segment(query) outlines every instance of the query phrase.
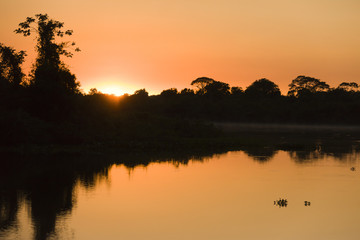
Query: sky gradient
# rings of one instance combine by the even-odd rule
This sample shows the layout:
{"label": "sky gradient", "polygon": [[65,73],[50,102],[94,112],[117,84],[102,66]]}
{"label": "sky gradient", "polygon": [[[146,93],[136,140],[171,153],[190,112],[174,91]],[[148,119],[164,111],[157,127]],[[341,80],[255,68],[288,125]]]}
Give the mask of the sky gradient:
{"label": "sky gradient", "polygon": [[37,0],[0,0],[0,42],[28,53],[24,66],[27,73],[35,58],[33,37],[25,38],[13,32],[17,25],[28,17],[40,13],[46,13],[52,18],[65,23],[65,28],[75,30],[72,38],[82,50],[66,62],[81,84],[82,89],[86,92],[94,87],[103,92],[132,93],[139,88],[145,88],[152,94],[159,94],[162,90],[174,87],[180,89],[189,87],[192,80],[204,76],[245,88],[256,80],[264,77],[278,84],[283,94],[287,93],[289,83],[299,75],[305,75],[321,79],[336,88],[341,82],[360,82],[360,0],[272,0],[187,0],[159,1],[141,0],[67,0],[59,1]]}

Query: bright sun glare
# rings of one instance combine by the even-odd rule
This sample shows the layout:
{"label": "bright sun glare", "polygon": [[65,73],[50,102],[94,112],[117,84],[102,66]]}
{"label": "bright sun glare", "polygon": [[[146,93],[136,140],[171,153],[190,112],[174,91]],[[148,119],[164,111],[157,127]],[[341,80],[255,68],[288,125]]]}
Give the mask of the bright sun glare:
{"label": "bright sun glare", "polygon": [[121,96],[125,94],[130,94],[134,92],[133,88],[135,87],[131,85],[130,86],[129,81],[128,81],[123,78],[115,76],[115,77],[109,76],[111,77],[107,77],[95,78],[92,83],[95,83],[91,86],[95,88],[100,92],[106,94],[114,95],[117,96]]}
{"label": "bright sun glare", "polygon": [[103,93],[110,94],[112,94],[116,96],[120,96],[125,94],[124,90],[119,86],[115,85],[109,85],[98,89],[100,91]]}

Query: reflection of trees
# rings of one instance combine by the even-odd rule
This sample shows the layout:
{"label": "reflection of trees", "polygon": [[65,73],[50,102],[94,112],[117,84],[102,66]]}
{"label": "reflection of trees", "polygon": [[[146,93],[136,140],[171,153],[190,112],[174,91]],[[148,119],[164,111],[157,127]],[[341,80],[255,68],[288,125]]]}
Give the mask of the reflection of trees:
{"label": "reflection of trees", "polygon": [[187,165],[191,161],[202,162],[206,161],[223,153],[227,151],[219,152],[211,152],[207,151],[199,152],[193,153],[195,152],[188,152],[184,151],[184,152],[173,153],[169,154],[168,152],[161,153],[139,153],[123,155],[117,158],[115,162],[117,164],[121,164],[130,169],[134,168],[138,166],[147,166],[152,163],[168,162],[176,166],[183,165]]}
{"label": "reflection of trees", "polygon": [[248,148],[243,151],[250,157],[254,159],[253,160],[264,163],[272,159],[277,152],[278,151],[274,149],[269,147],[251,147],[253,148]]}
{"label": "reflection of trees", "polygon": [[352,161],[356,160],[360,150],[359,134],[356,132],[345,131],[345,129],[317,129],[316,127],[302,128],[296,125],[283,128],[266,128],[259,124],[259,128],[254,130],[253,132],[246,132],[246,129],[241,133],[243,138],[247,140],[247,143],[240,148],[242,150],[255,160],[262,161],[260,160],[266,161],[272,158],[279,149],[288,153],[291,159],[298,163],[312,162],[329,157],[339,161]]}
{"label": "reflection of trees", "polygon": [[107,177],[108,162],[79,160],[74,158],[62,157],[51,159],[43,157],[43,159],[38,158],[34,159],[30,158],[22,159],[11,158],[11,160],[1,162],[4,168],[0,168],[0,230],[5,231],[17,225],[17,215],[21,205],[25,203],[29,205],[30,213],[34,228],[34,239],[47,239],[51,234],[55,234],[56,223],[59,218],[71,212],[75,202],[74,189],[78,181],[86,188],[93,186],[97,180]]}
{"label": "reflection of trees", "polygon": [[26,199],[31,209],[31,217],[35,227],[35,239],[47,239],[51,233],[55,233],[56,222],[58,218],[67,214],[71,213],[72,210],[76,201],[76,196],[74,196],[74,189],[78,181],[84,187],[88,189],[93,189],[96,184],[102,180],[108,180],[108,173],[109,165],[105,164],[104,166],[96,165],[97,166],[84,167],[84,170],[65,173],[64,175],[60,174],[56,174],[52,177],[48,175],[39,177],[39,178],[29,184],[26,189],[27,195]]}
{"label": "reflection of trees", "polygon": [[327,157],[331,157],[339,161],[351,161],[355,160],[358,154],[359,150],[357,146],[349,144],[349,145],[338,146],[328,145],[325,143],[304,149],[298,150],[288,150],[289,155],[295,162],[300,163],[312,162],[323,159]]}
{"label": "reflection of trees", "polygon": [[322,151],[321,146],[317,146],[309,149],[303,150],[294,151],[290,151],[288,152],[291,158],[292,159],[296,162],[300,163],[314,161],[322,159],[325,157],[325,153]]}
{"label": "reflection of trees", "polygon": [[48,157],[36,158],[28,158],[24,159],[10,158],[1,161],[2,167],[0,167],[0,233],[13,228],[17,226],[17,215],[21,205],[25,203],[28,204],[32,221],[34,228],[34,239],[46,239],[50,237],[56,236],[56,224],[61,217],[71,213],[76,201],[76,197],[74,194],[74,189],[78,182],[84,187],[91,190],[101,181],[107,180],[110,167],[114,164],[121,164],[130,169],[139,166],[146,166],[154,162],[168,162],[176,166],[183,164],[185,165],[192,161],[205,161],[213,157],[214,153],[204,153],[195,154],[185,153],[169,156],[169,154],[154,155],[144,154],[138,154],[118,156],[84,157],[62,157],[52,158],[50,162]]}
{"label": "reflection of trees", "polygon": [[0,194],[0,231],[8,228],[14,223],[16,219],[16,215],[18,211],[18,196],[16,192],[14,191],[6,192],[8,191],[2,191]]}
{"label": "reflection of trees", "polygon": [[[49,157],[24,158],[6,157],[1,158],[0,177],[0,233],[17,227],[17,215],[22,204],[28,204],[34,228],[35,239],[43,239],[56,236],[56,223],[65,215],[70,214],[76,202],[76,195],[74,195],[74,188],[78,184],[90,190],[95,188],[100,181],[107,180],[110,167],[114,164],[120,164],[130,169],[140,166],[147,166],[152,163],[167,162],[175,166],[186,165],[192,161],[202,162],[217,157],[216,153],[206,151],[197,153],[189,152],[182,152],[177,154],[161,153],[136,153],[124,155],[104,155],[88,157],[74,156],[52,157],[50,162]],[[250,147],[242,147],[243,151],[255,161],[266,162],[272,159],[278,150],[286,150],[292,159],[298,163],[302,163],[319,160],[327,156],[331,156],[342,161],[350,156],[356,156],[359,151],[358,146],[349,142],[343,142],[343,144],[334,144],[333,140],[329,142],[307,141],[307,146],[293,145],[275,145],[275,138],[271,138],[273,144],[266,147],[257,144]]]}
{"label": "reflection of trees", "polygon": [[63,183],[49,184],[44,185],[40,185],[34,189],[31,189],[28,198],[29,203],[31,207],[31,215],[35,229],[35,239],[47,239],[50,233],[54,233],[56,222],[58,216],[67,214],[72,211],[74,199],[73,192],[74,182]]}

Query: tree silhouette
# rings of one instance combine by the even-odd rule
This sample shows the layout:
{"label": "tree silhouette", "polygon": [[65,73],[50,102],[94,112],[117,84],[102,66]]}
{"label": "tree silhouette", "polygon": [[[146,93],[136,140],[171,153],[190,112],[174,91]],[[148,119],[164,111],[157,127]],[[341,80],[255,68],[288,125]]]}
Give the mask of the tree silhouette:
{"label": "tree silhouette", "polygon": [[230,90],[231,94],[231,95],[238,96],[242,95],[244,92],[242,88],[240,87],[231,87],[231,92]]}
{"label": "tree silhouette", "polygon": [[8,86],[19,87],[23,80],[24,74],[22,71],[21,66],[24,61],[24,58],[27,54],[23,51],[16,52],[16,50],[10,47],[4,45],[0,43],[0,87]]}
{"label": "tree silhouette", "polygon": [[58,92],[61,94],[76,94],[80,93],[79,86],[80,84],[76,81],[76,77],[70,71],[60,58],[61,56],[72,57],[73,55],[72,51],[80,51],[80,49],[75,47],[75,42],[56,42],[56,37],[61,38],[65,36],[71,36],[73,32],[72,30],[63,30],[64,23],[54,20],[49,18],[47,14],[36,14],[35,18],[27,17],[25,21],[19,24],[19,28],[14,31],[18,34],[22,34],[26,37],[35,34],[37,42],[36,49],[38,55],[32,71],[32,78],[29,85],[35,86],[45,92],[51,92],[51,94]]}
{"label": "tree silhouette", "polygon": [[288,92],[288,96],[292,96],[299,97],[299,96],[308,94],[320,92],[326,92],[330,90],[330,88],[328,84],[319,80],[319,79],[314,78],[305,76],[298,76],[297,78],[293,80],[289,86],[290,88]]}
{"label": "tree silhouette", "polygon": [[100,94],[102,93],[95,88],[91,88],[89,91],[88,95],[95,95]]}
{"label": "tree silhouette", "polygon": [[185,96],[194,96],[195,94],[194,90],[187,88],[185,88],[181,90],[180,95]]}
{"label": "tree silhouette", "polygon": [[357,83],[353,82],[344,82],[340,84],[337,88],[338,90],[342,90],[348,92],[354,92],[359,90],[359,85]]}
{"label": "tree silhouette", "polygon": [[280,96],[281,94],[279,87],[273,82],[265,78],[263,78],[258,80],[257,80],[250,85],[245,91],[245,92],[248,96],[259,97],[271,97]]}
{"label": "tree silhouette", "polygon": [[200,95],[204,95],[206,91],[205,88],[208,85],[214,82],[215,80],[211,78],[205,77],[202,77],[198,78],[191,82],[191,85],[195,85],[198,89],[197,94]]}
{"label": "tree silhouette", "polygon": [[198,95],[205,95],[209,97],[217,97],[226,95],[230,94],[230,89],[229,84],[223,82],[217,81],[211,78],[205,77],[200,77],[191,82],[191,85],[195,85],[198,89],[199,90],[195,93]]}
{"label": "tree silhouette", "polygon": [[143,98],[147,98],[149,95],[147,91],[145,90],[147,89],[138,89],[140,90],[136,90],[133,95],[134,96]]}
{"label": "tree silhouette", "polygon": [[179,93],[178,92],[176,88],[171,88],[169,89],[163,90],[160,95],[164,97],[168,97],[175,96]]}
{"label": "tree silhouette", "polygon": [[230,93],[230,89],[229,84],[222,82],[218,81],[214,81],[208,84],[204,87],[205,95],[211,97],[220,97],[231,94]]}

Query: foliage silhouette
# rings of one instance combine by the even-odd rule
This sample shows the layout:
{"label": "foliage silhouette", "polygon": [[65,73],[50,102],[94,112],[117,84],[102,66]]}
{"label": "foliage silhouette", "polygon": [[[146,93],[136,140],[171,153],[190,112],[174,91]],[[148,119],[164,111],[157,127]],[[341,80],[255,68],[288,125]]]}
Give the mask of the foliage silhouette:
{"label": "foliage silhouette", "polygon": [[310,77],[304,76],[298,76],[297,78],[292,81],[289,85],[289,90],[288,95],[291,96],[295,96],[297,97],[310,94],[321,92],[326,92],[330,90],[330,89],[329,85],[324,82],[323,82],[318,79]]}
{"label": "foliage silhouette", "polygon": [[205,87],[214,82],[215,80],[211,78],[205,77],[199,77],[191,82],[191,85],[195,85],[196,86],[198,90],[197,89],[197,94],[202,95],[204,95],[206,92]]}
{"label": "foliage silhouette", "polygon": [[230,89],[229,84],[223,82],[217,81],[211,78],[205,77],[200,77],[191,82],[191,85],[195,85],[198,89],[196,93],[198,95],[203,95],[207,96],[211,98],[216,98],[224,96],[230,94]]}
{"label": "foliage silhouette", "polygon": [[23,22],[19,23],[19,28],[15,30],[15,33],[20,34],[26,37],[35,34],[37,42],[36,46],[36,50],[38,54],[33,70],[30,84],[44,91],[40,93],[50,92],[53,93],[59,91],[69,94],[80,94],[79,86],[79,82],[77,82],[75,77],[61,60],[60,56],[72,57],[73,55],[72,51],[67,49],[71,48],[75,51],[80,51],[80,49],[75,47],[75,42],[56,42],[56,37],[72,36],[73,32],[72,30],[63,30],[64,23],[54,20],[49,18],[47,14],[36,14],[35,18],[29,17]]}
{"label": "foliage silhouette", "polygon": [[149,94],[146,90],[147,89],[138,89],[140,90],[136,90],[133,95],[140,98],[146,98],[150,95]]}
{"label": "foliage silhouette", "polygon": [[265,78],[263,78],[258,80],[257,80],[250,85],[245,91],[245,94],[252,97],[276,97],[281,95],[280,89],[279,88],[276,84],[269,80]]}
{"label": "foliage silhouette", "polygon": [[231,87],[231,92],[230,90],[231,94],[231,95],[238,96],[242,95],[244,92],[242,88],[240,87]]}
{"label": "foliage silhouette", "polygon": [[164,90],[159,94],[164,97],[170,97],[175,96],[179,93],[178,92],[176,88],[169,88],[171,89]]}
{"label": "foliage silhouette", "polygon": [[185,88],[181,90],[180,93],[181,95],[186,96],[194,96],[195,94],[194,90],[192,89]]}
{"label": "foliage silhouette", "polygon": [[358,91],[359,87],[359,85],[357,83],[353,82],[342,82],[338,87],[337,89],[342,90],[348,92],[353,92]]}
{"label": "foliage silhouette", "polygon": [[0,43],[0,88],[3,89],[10,87],[13,87],[18,88],[23,81],[23,79],[25,75],[22,71],[21,66],[24,61],[24,56],[25,58],[26,54],[24,51],[16,52],[16,50],[10,47],[4,45]]}
{"label": "foliage silhouette", "polygon": [[89,91],[88,95],[92,95],[101,94],[101,92],[100,92],[95,88],[91,88]]}
{"label": "foliage silhouette", "polygon": [[38,14],[33,18],[28,16],[25,21],[20,23],[15,33],[20,34],[26,37],[34,35],[36,40],[36,47],[37,57],[31,72],[26,92],[23,96],[27,98],[26,108],[35,116],[48,121],[62,121],[73,113],[76,99],[80,94],[80,83],[76,80],[76,76],[72,74],[61,58],[61,56],[72,57],[74,52],[80,51],[74,42],[58,42],[57,39],[73,35],[73,30],[63,30],[64,23],[54,20],[49,18],[47,14]]}
{"label": "foliage silhouette", "polygon": [[222,82],[218,81],[214,81],[209,84],[208,84],[204,87],[205,95],[211,98],[217,98],[225,96],[230,94],[230,89],[229,84]]}

